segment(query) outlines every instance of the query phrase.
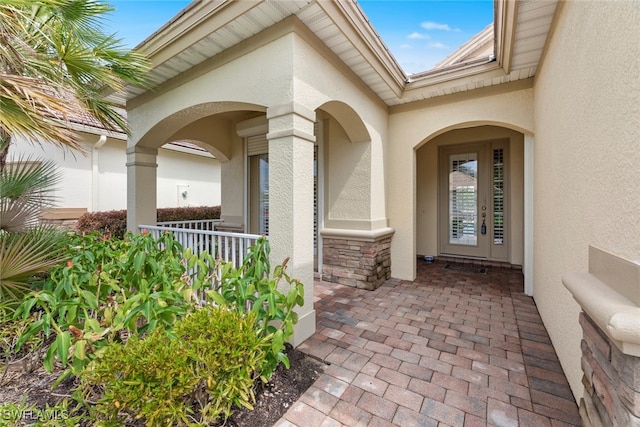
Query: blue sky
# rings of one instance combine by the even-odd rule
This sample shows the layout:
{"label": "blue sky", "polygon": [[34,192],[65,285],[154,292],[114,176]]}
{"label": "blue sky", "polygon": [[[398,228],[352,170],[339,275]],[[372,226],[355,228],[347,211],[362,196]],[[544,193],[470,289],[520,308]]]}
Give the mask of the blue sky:
{"label": "blue sky", "polygon": [[[359,0],[360,5],[387,46],[407,74],[428,70],[434,65],[493,21],[493,0],[472,0],[468,1],[446,0]],[[107,32],[116,32],[118,36],[123,39],[128,47],[133,47],[145,39],[191,2],[183,0],[106,0],[116,8],[105,23]]]}

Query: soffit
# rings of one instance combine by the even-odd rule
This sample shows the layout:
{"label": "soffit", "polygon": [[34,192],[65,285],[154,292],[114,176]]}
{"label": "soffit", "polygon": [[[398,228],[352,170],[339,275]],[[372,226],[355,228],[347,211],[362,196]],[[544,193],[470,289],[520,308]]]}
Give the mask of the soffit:
{"label": "soffit", "polygon": [[[138,47],[140,51],[149,53],[154,64],[149,76],[153,86],[159,85],[294,14],[367,85],[389,106],[408,103],[529,78],[535,75],[546,41],[558,0],[496,1],[496,33],[500,38],[498,60],[487,58],[407,76],[402,71],[358,5],[351,1],[326,1],[306,0],[239,2],[220,0],[214,2],[197,0]],[[130,100],[146,91],[140,88],[129,86],[126,98]]]}

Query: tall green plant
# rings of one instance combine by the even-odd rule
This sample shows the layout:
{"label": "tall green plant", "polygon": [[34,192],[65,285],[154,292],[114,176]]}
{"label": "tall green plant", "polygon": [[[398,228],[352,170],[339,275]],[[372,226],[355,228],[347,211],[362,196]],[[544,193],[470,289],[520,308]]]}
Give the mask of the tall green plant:
{"label": "tall green plant", "polygon": [[16,315],[26,319],[34,310],[42,312],[42,316],[19,338],[18,346],[40,333],[53,339],[48,348],[44,363],[46,369],[52,372],[55,360],[70,368],[72,373],[78,372],[109,343],[118,342],[131,335],[143,335],[160,326],[170,329],[177,319],[194,309],[195,303],[195,294],[200,285],[189,281],[183,261],[183,250],[170,233],[163,233],[157,241],[147,234],[130,235],[124,240],[112,240],[96,235],[70,237],[68,242],[67,263],[54,267],[40,290],[30,292],[18,309]]}
{"label": "tall green plant", "polygon": [[298,279],[292,278],[286,273],[287,259],[271,271],[269,258],[270,246],[267,238],[261,237],[248,251],[240,268],[234,268],[228,263],[222,267],[219,289],[207,291],[208,298],[216,304],[225,306],[239,313],[254,312],[257,316],[257,331],[260,336],[266,338],[270,343],[262,369],[261,376],[265,382],[270,378],[277,365],[282,362],[289,369],[289,361],[285,353],[285,342],[292,336],[298,317],[294,307],[304,305],[304,286]]}

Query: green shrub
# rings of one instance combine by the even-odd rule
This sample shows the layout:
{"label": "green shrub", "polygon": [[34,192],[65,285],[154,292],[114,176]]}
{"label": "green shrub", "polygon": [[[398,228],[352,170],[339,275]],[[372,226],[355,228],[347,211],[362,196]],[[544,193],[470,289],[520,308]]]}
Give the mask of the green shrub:
{"label": "green shrub", "polygon": [[113,211],[93,212],[89,212],[82,215],[77,221],[76,228],[80,233],[87,233],[87,234],[96,232],[108,236],[121,239],[124,237],[127,229],[127,214],[126,210],[111,210]]}
{"label": "green shrub", "polygon": [[[304,286],[286,274],[286,260],[271,272],[268,240],[263,237],[250,247],[241,267],[236,269],[205,252],[197,256],[183,250],[170,233],[163,233],[158,241],[148,234],[128,235],[123,241],[94,235],[69,237],[68,262],[53,269],[38,291],[31,292],[15,313],[22,319],[31,321],[11,351],[15,353],[24,344],[40,338],[46,350],[44,367],[51,372],[56,361],[69,368],[59,377],[58,383],[71,374],[78,375],[83,384],[79,398],[94,401],[101,395],[99,409],[88,408],[109,423],[120,425],[120,415],[127,414],[142,417],[152,426],[169,419],[184,423],[229,416],[234,405],[250,407],[254,399],[252,387],[257,378],[267,381],[279,363],[289,367],[284,344],[291,336],[298,318],[295,308],[304,304]],[[203,297],[215,307],[196,310]],[[219,284],[215,290],[206,288],[213,283]]]}
{"label": "green shrub", "polygon": [[124,346],[112,345],[82,374],[82,386],[88,400],[94,399],[96,390],[101,397],[96,408],[96,419],[119,424],[128,415],[136,419],[143,419],[146,425],[167,425],[197,423],[209,423],[221,417],[228,418],[233,408],[242,406],[252,409],[255,397],[252,389],[264,357],[265,342],[255,334],[256,315],[251,312],[244,316],[223,308],[207,307],[190,314],[176,324],[172,335],[156,328],[145,340],[133,336]]}
{"label": "green shrub", "polygon": [[56,358],[64,367],[71,363],[72,372],[78,372],[103,347],[109,343],[120,341],[127,336],[145,334],[159,326],[170,328],[179,318],[195,308],[194,292],[199,288],[198,282],[192,283],[185,274],[186,269],[183,259],[183,250],[170,233],[163,233],[157,242],[149,235],[128,235],[125,240],[106,239],[100,236],[69,236],[68,262],[53,268],[39,290],[29,293],[15,314],[26,320],[33,312],[41,314],[20,337],[17,348],[37,334],[48,338],[53,332],[55,338],[48,347],[44,363],[45,368],[51,373]]}
{"label": "green shrub", "polygon": [[211,206],[209,207],[203,206],[201,207],[189,207],[167,208],[161,208],[157,210],[157,218],[158,222],[173,221],[196,220],[219,219],[221,212],[221,206]]}
{"label": "green shrub", "polygon": [[[114,210],[110,211],[86,213],[79,218],[76,227],[79,232],[84,233],[98,232],[102,234],[122,239],[126,232],[127,226],[127,210]],[[219,219],[221,210],[220,206],[204,207],[197,207],[161,208],[157,210],[157,222],[192,220]]]}
{"label": "green shrub", "polygon": [[[289,369],[289,361],[285,353],[285,342],[292,336],[294,326],[298,320],[298,316],[294,309],[304,304],[304,286],[299,280],[290,278],[285,272],[288,259],[274,268],[272,276],[269,258],[270,248],[268,240],[264,237],[260,237],[254,246],[250,246],[241,267],[237,269],[228,264],[223,266],[218,290],[207,291],[207,297],[214,303],[228,308],[242,314],[252,312],[256,314],[258,334],[270,342],[261,371],[263,381],[267,381],[281,361]],[[285,292],[281,291],[281,286]]]}

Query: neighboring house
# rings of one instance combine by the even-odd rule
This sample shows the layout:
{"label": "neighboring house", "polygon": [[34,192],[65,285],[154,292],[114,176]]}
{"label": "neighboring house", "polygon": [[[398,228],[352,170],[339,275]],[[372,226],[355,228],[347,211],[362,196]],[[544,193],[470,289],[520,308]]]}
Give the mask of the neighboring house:
{"label": "neighboring house", "polygon": [[[10,149],[10,160],[26,156],[36,159],[53,159],[59,167],[63,179],[55,191],[58,206],[45,214],[44,218],[55,223],[72,224],[85,212],[116,210],[127,209],[127,197],[126,135],[122,133],[110,132],[99,126],[95,121],[88,118],[77,118],[69,125],[77,134],[85,153],[74,151],[49,144],[33,144],[23,140],[14,141]],[[165,145],[159,152],[158,160],[157,192],[157,208],[187,206],[214,206],[220,204],[220,163],[215,157],[198,146],[182,141]]]}
{"label": "neighboring house", "polygon": [[[155,220],[155,167],[158,147],[175,140],[189,140],[214,153],[221,162],[222,217],[227,228],[256,233],[268,232],[275,263],[289,256],[289,270],[306,285],[305,302],[294,339],[297,344],[314,332],[313,287],[314,264],[324,280],[367,288],[377,287],[388,277],[414,280],[418,255],[456,256],[523,267],[526,293],[533,295],[576,397],[582,397],[580,306],[561,283],[566,272],[589,270],[589,246],[595,245],[629,260],[640,261],[640,200],[633,184],[640,181],[640,78],[639,10],[637,2],[496,1],[491,55],[476,56],[483,42],[446,60],[439,68],[407,77],[374,32],[357,3],[350,1],[294,1],[220,2],[196,1],[137,48],[152,59],[154,91],[131,87],[127,93],[127,112],[134,133],[127,141],[129,185],[129,228]],[[456,243],[448,189],[450,172],[469,173],[472,162],[477,170],[475,225],[463,229],[476,234]],[[484,218],[487,234],[478,231]]]}

